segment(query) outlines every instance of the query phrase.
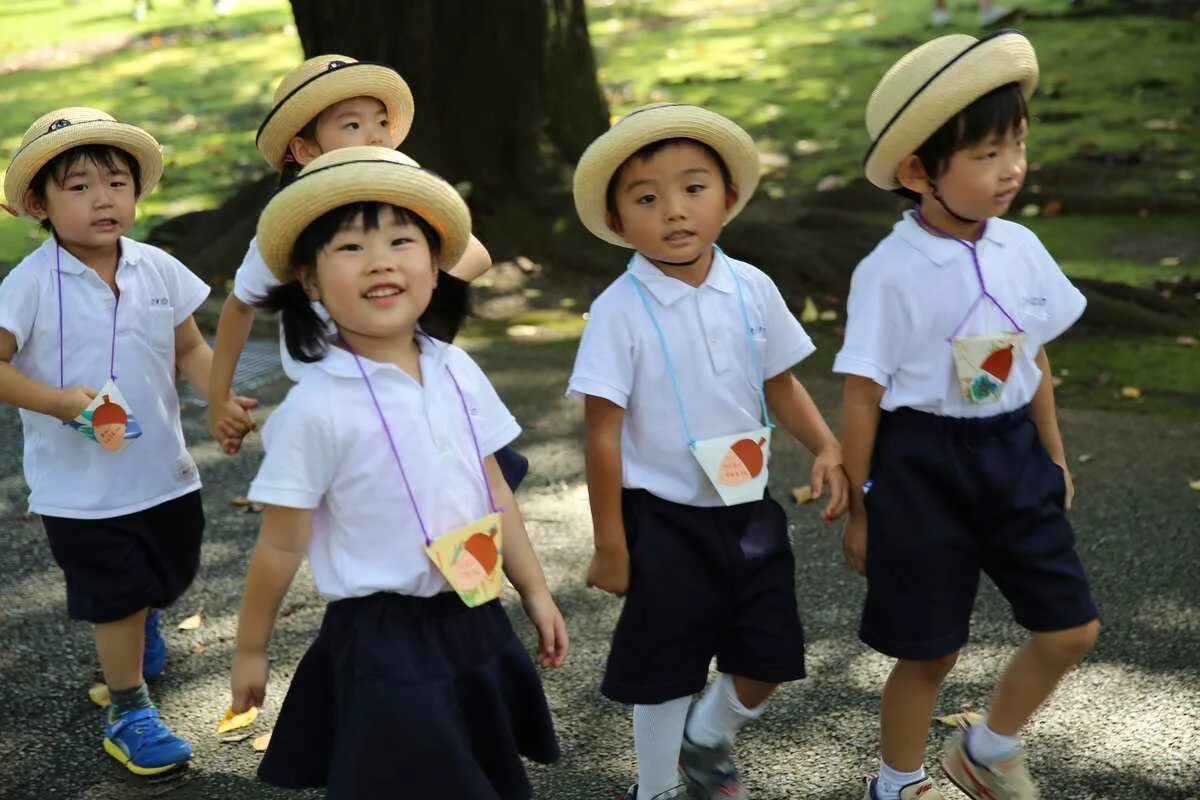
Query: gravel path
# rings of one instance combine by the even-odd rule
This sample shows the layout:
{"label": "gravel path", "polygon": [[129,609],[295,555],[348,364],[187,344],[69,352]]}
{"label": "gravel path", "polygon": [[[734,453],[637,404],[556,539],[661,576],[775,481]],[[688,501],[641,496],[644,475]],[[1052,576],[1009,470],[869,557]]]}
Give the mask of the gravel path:
{"label": "gravel path", "polygon": [[[1063,410],[1064,434],[1076,461],[1079,493],[1074,522],[1106,624],[1101,643],[1033,724],[1026,739],[1045,799],[1200,800],[1200,495],[1187,482],[1200,477],[1200,425],[1132,415]],[[225,458],[206,440],[199,408],[185,414],[185,429],[203,473],[209,526],[200,577],[167,617],[173,624],[202,609],[204,626],[188,633],[170,629],[168,672],[153,690],[165,716],[197,749],[192,767],[165,781],[136,780],[99,751],[99,714],[85,692],[98,675],[89,629],[66,619],[62,584],[38,521],[25,514],[25,487],[20,475],[20,424],[10,408],[0,413],[0,577],[3,611],[0,615],[0,798],[309,798],[320,794],[270,790],[252,777],[258,759],[249,742],[220,743],[214,729],[228,702],[227,674],[241,583],[260,517],[228,502],[244,493],[261,454],[256,439],[239,458]],[[476,354],[527,430],[519,444],[534,466],[519,496],[526,519],[574,639],[568,667],[544,676],[565,752],[559,765],[531,769],[538,799],[577,800],[614,797],[632,778],[629,711],[600,697],[597,688],[618,603],[581,586],[591,544],[586,498],[582,482],[581,411],[560,397],[574,348],[572,343],[499,345]],[[859,800],[861,777],[875,766],[877,695],[889,662],[860,645],[855,634],[864,585],[841,566],[837,530],[819,525],[815,507],[787,505],[794,532],[798,589],[810,641],[810,679],[782,690],[763,719],[745,734],[737,747],[747,786],[757,800]],[[981,592],[971,644],[944,689],[940,714],[982,707],[997,672],[1022,636],[990,584]],[[294,585],[272,646],[274,665],[267,707],[253,732],[268,731],[295,664],[319,624],[322,606],[305,573]],[[781,441],[773,462],[773,491],[783,498],[807,471],[807,456]],[[835,409],[840,386],[822,375],[806,381],[823,408]],[[278,402],[287,385],[278,381],[259,387],[264,403]],[[531,632],[516,606],[510,608],[524,637]],[[930,738],[931,760],[948,728]]]}

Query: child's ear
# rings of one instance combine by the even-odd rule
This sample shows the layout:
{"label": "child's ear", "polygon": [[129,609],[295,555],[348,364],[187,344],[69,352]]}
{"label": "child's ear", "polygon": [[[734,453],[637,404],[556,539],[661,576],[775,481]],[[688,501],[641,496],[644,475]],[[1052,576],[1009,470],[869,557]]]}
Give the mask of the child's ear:
{"label": "child's ear", "polygon": [[619,215],[607,211],[605,216],[607,227],[615,233],[623,236],[623,227]]}
{"label": "child's ear", "polygon": [[314,160],[323,153],[321,148],[315,141],[311,141],[300,136],[294,136],[289,143],[288,149],[295,161],[302,167]]}
{"label": "child's ear", "polygon": [[735,187],[731,186],[726,188],[725,197],[725,208],[727,212],[734,207],[737,203],[740,195]]}
{"label": "child's ear", "polygon": [[27,191],[24,199],[25,207],[32,216],[39,221],[44,221],[48,216],[48,212],[47,205],[44,198],[40,197],[31,189]]}
{"label": "child's ear", "polygon": [[308,267],[301,267],[298,273],[298,279],[303,290],[308,298],[312,301],[321,301],[319,286],[316,281],[315,270]]}
{"label": "child's ear", "polygon": [[919,157],[914,154],[910,154],[901,161],[896,170],[896,179],[901,186],[917,194],[924,195],[933,190],[933,185]]}

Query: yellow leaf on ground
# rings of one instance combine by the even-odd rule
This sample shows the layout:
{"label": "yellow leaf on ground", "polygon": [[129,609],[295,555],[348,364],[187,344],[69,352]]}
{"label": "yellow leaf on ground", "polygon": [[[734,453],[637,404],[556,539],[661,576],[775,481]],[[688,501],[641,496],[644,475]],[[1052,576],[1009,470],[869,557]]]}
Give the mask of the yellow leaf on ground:
{"label": "yellow leaf on ground", "polygon": [[819,320],[825,322],[838,320],[838,315],[837,311],[830,309],[824,310],[819,313]]}
{"label": "yellow leaf on ground", "polygon": [[271,733],[269,732],[256,738],[252,742],[253,749],[257,752],[262,752],[266,751],[269,745]]}
{"label": "yellow leaf on ground", "polygon": [[1181,335],[1176,338],[1176,344],[1186,347],[1195,347],[1199,344],[1195,337],[1188,335]]}
{"label": "yellow leaf on ground", "polygon": [[1193,480],[1189,482],[1190,489],[1197,491],[1200,491],[1200,480]]}
{"label": "yellow leaf on ground", "polygon": [[256,720],[259,713],[259,709],[252,706],[246,711],[239,714],[235,713],[232,708],[228,709],[221,721],[219,722],[217,732],[221,734],[251,725]]}
{"label": "yellow leaf on ground", "polygon": [[812,499],[812,491],[811,486],[806,485],[804,486],[796,487],[792,489],[792,493],[793,499],[796,504],[804,504],[810,502]]}
{"label": "yellow leaf on ground", "polygon": [[177,627],[181,631],[195,630],[201,627],[201,613],[197,613],[181,621]]}
{"label": "yellow leaf on ground", "polygon": [[803,307],[800,318],[802,323],[806,323],[810,324],[819,320],[819,312],[815,303],[811,298],[806,298]]}
{"label": "yellow leaf on ground", "polygon": [[234,507],[243,507],[250,506],[251,502],[248,498],[239,496],[240,497],[234,497],[229,500],[229,504]]}
{"label": "yellow leaf on ground", "polygon": [[1123,398],[1130,399],[1138,399],[1142,397],[1142,391],[1140,388],[1133,386],[1126,386],[1121,389],[1120,393]]}
{"label": "yellow leaf on ground", "polygon": [[968,711],[958,713],[934,718],[938,722],[951,727],[958,727],[962,725],[973,725],[982,719],[981,715],[977,713]]}
{"label": "yellow leaf on ground", "polygon": [[94,683],[88,690],[88,695],[93,703],[102,708],[107,707],[110,703],[109,691],[105,683]]}

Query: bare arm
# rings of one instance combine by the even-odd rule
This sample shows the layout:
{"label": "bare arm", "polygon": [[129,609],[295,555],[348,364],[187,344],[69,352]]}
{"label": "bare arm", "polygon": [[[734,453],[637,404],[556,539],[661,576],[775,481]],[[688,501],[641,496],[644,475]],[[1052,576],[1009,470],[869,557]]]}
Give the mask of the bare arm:
{"label": "bare arm", "polygon": [[627,591],[629,579],[629,557],[622,515],[622,466],[621,437],[624,409],[606,399],[590,395],[585,398],[586,451],[585,456],[589,501],[593,523],[595,552],[588,573],[588,585],[621,596]]}
{"label": "bare arm", "polygon": [[466,250],[458,262],[451,267],[448,272],[464,281],[471,282],[487,273],[492,268],[492,260],[488,251],[473,234],[470,239]]}
{"label": "bare arm", "polygon": [[1053,461],[1063,470],[1066,487],[1065,507],[1069,509],[1073,506],[1074,489],[1057,418],[1051,367],[1044,347],[1041,347],[1036,358],[1036,362],[1041,371],[1042,376],[1030,406],[1030,415],[1038,431],[1041,442]]}
{"label": "bare arm", "polygon": [[234,400],[232,393],[232,383],[238,361],[248,339],[255,316],[255,309],[230,293],[224,302],[217,329],[208,389],[209,404],[208,413],[209,433],[229,455],[237,452],[245,435],[256,428],[256,423],[243,405]]}
{"label": "bare arm", "polygon": [[88,387],[75,386],[60,388],[29,378],[19,371],[11,362],[17,351],[16,338],[7,330],[0,328],[0,402],[27,410],[48,415],[64,421],[70,421],[79,415],[94,399],[97,391]]}
{"label": "bare arm", "polygon": [[764,387],[767,403],[773,415],[784,428],[814,455],[811,486],[813,498],[820,498],[826,483],[830,488],[830,499],[822,513],[824,519],[829,522],[844,513],[847,506],[847,483],[842,466],[843,456],[841,447],[808,392],[790,370],[785,371],[766,381]]}
{"label": "bare arm", "polygon": [[189,316],[175,328],[175,359],[177,367],[195,389],[199,391],[207,401],[211,401],[210,388],[210,380],[212,364],[212,351],[200,332],[193,316]]}
{"label": "bare arm", "polygon": [[306,554],[312,529],[313,510],[267,505],[258,539],[250,559],[238,621],[235,656],[231,681],[232,697],[231,707],[239,713],[252,706],[261,706],[264,698],[268,672],[266,650],[282,600]]}
{"label": "bare arm", "polygon": [[872,456],[880,414],[879,404],[885,388],[867,378],[847,374],[844,387],[842,410],[844,465],[849,481],[850,498],[849,517],[843,533],[843,553],[848,565],[860,573],[865,570],[867,526],[863,487],[870,474]]}

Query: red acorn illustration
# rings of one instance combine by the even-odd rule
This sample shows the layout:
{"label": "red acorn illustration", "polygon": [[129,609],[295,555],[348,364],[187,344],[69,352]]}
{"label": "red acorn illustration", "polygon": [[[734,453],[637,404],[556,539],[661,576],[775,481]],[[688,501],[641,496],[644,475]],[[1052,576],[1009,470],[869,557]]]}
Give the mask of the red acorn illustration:
{"label": "red acorn illustration", "polygon": [[1006,347],[993,351],[983,362],[981,366],[982,371],[986,372],[1002,382],[1006,381],[1012,368],[1015,347],[1011,344]]}
{"label": "red acorn illustration", "polygon": [[766,443],[766,438],[761,438],[756,442],[750,439],[742,439],[732,444],[719,466],[719,483],[728,486],[738,486],[759,476],[764,466],[764,456],[762,448]]}
{"label": "red acorn illustration", "polygon": [[128,417],[124,409],[119,405],[112,402],[109,395],[104,395],[102,404],[95,409],[92,415],[93,432],[97,442],[110,452],[120,451],[126,429]]}
{"label": "red acorn illustration", "polygon": [[464,549],[478,561],[488,575],[492,572],[498,561],[498,551],[494,542],[495,533],[490,535],[480,532],[471,535],[463,545]]}

